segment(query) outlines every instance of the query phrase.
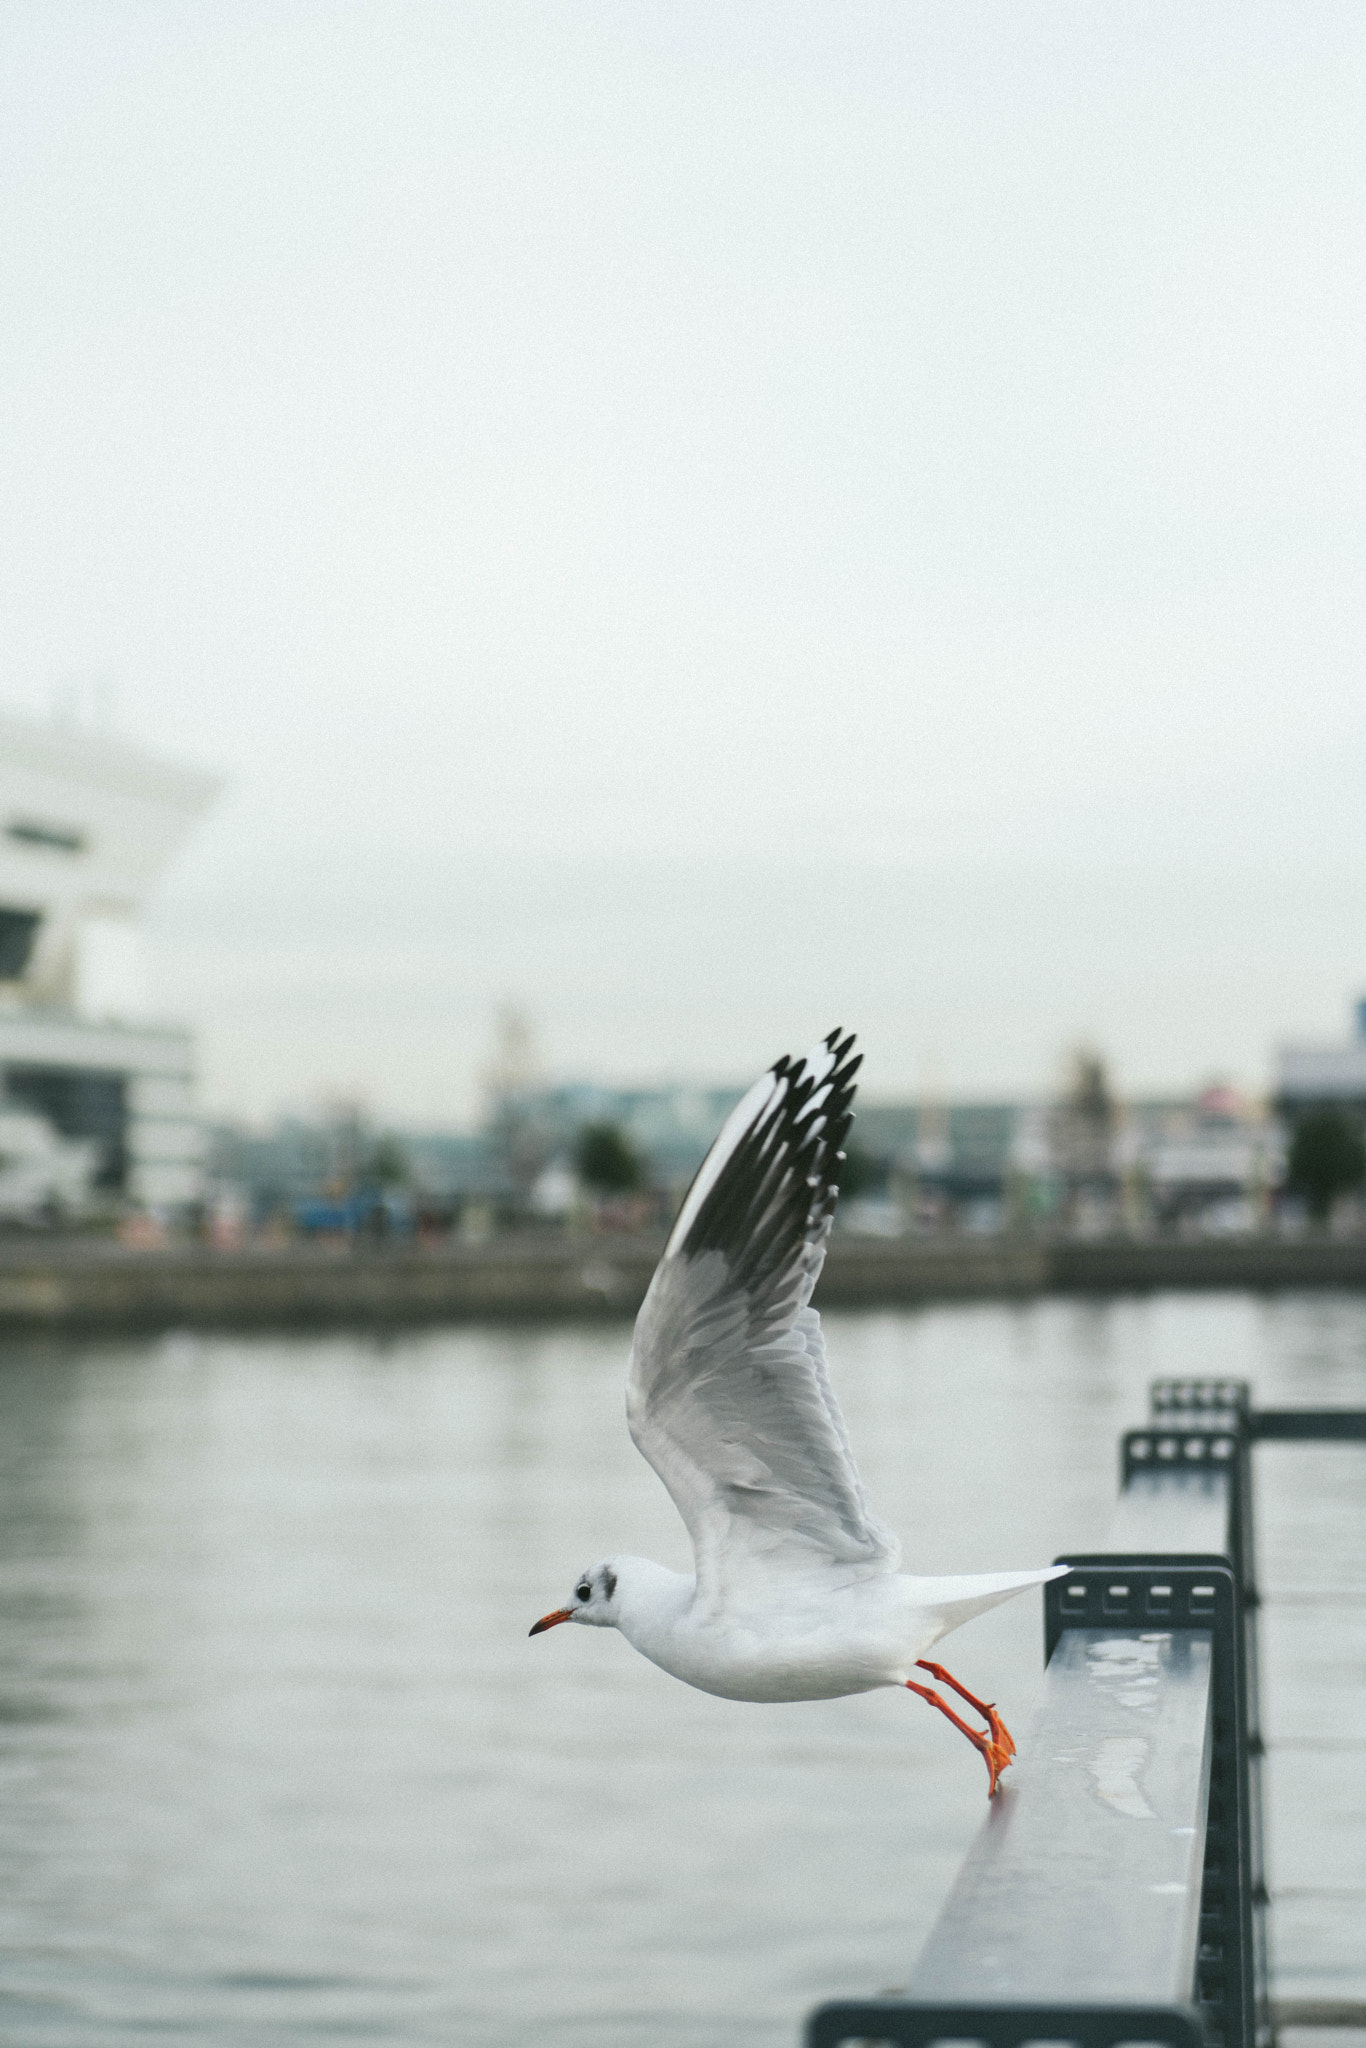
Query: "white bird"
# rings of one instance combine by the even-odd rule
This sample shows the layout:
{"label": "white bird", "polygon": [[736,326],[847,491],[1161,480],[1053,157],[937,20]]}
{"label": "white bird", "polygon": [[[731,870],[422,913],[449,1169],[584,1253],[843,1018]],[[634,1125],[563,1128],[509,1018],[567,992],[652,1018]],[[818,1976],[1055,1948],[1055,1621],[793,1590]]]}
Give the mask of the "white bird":
{"label": "white bird", "polygon": [[[1016,1747],[999,1714],[924,1655],[950,1629],[1068,1568],[924,1578],[898,1572],[900,1543],[869,1510],[827,1370],[819,1316],[807,1305],[824,1260],[860,1057],[849,1057],[854,1041],[834,1032],[802,1059],[780,1058],[727,1118],[683,1202],[636,1322],[626,1392],[631,1437],[671,1494],[692,1540],[696,1572],[688,1576],[635,1556],[611,1556],[579,1575],[570,1603],[537,1621],[532,1636],[565,1622],[618,1629],[647,1659],[690,1685],[725,1698],[755,1702],[814,1700],[903,1685],[939,1709],[983,1753],[992,1794]],[[915,1671],[929,1672],[984,1717],[987,1732],[971,1728]]]}

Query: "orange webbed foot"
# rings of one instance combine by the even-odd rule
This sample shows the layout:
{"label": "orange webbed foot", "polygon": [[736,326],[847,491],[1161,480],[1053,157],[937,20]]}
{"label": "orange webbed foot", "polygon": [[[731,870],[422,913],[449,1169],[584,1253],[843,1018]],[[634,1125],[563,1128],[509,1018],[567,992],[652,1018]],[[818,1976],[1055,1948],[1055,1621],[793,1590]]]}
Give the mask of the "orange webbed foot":
{"label": "orange webbed foot", "polygon": [[931,1688],[906,1680],[907,1688],[934,1706],[948,1718],[985,1758],[989,1774],[989,1797],[995,1795],[1001,1774],[1010,1764],[1016,1752],[1016,1745],[993,1703],[982,1702],[964,1687],[942,1665],[918,1659],[916,1664],[950,1687],[988,1722],[988,1734],[973,1729]]}
{"label": "orange webbed foot", "polygon": [[1002,1752],[1004,1758],[1002,1769],[1016,1753],[1016,1746],[1010,1733],[997,1711],[995,1704],[981,1701],[964,1687],[941,1665],[925,1660],[917,1660],[918,1668],[925,1669],[942,1682],[947,1684],[987,1720],[993,1741]]}

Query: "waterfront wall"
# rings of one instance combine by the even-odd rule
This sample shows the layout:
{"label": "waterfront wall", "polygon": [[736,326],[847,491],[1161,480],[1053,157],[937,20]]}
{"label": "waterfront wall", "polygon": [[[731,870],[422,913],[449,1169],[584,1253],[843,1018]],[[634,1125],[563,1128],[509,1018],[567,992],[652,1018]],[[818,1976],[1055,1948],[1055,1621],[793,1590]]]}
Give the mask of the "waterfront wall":
{"label": "waterfront wall", "polygon": [[[0,1253],[0,1331],[431,1323],[452,1320],[629,1316],[639,1306],[660,1248],[656,1239],[514,1237],[479,1246],[337,1248],[310,1246],[228,1252],[191,1248],[139,1252],[113,1245],[7,1245]],[[900,1240],[835,1239],[818,1289],[818,1306],[859,1307],[967,1298],[1027,1298],[1049,1293],[1103,1293],[1169,1289],[1366,1288],[1366,1240],[1231,1238],[1189,1241],[1110,1239],[1084,1242],[1001,1238]]]}

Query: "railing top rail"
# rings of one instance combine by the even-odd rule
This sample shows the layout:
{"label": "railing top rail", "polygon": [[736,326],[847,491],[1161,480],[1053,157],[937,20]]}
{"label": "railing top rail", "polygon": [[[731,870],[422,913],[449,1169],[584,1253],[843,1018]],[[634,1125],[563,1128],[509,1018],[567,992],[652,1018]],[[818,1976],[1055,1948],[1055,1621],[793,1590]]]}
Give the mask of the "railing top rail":
{"label": "railing top rail", "polygon": [[903,1997],[828,2005],[810,2018],[808,2048],[865,2040],[915,2048],[968,2039],[996,2048],[1045,2041],[1103,2048],[1144,2041],[1174,2048],[1268,2048],[1260,1850],[1252,1444],[1258,1441],[1366,1442],[1366,1410],[1255,1409],[1245,1382],[1215,1378],[1155,1382],[1149,1427],[1127,1432],[1121,1446],[1121,1496],[1104,1551],[1069,1554],[1070,1573],[1044,1588],[1047,1674],[1014,1774],[989,1813]]}
{"label": "railing top rail", "polygon": [[1019,1781],[997,1796],[909,1984],[910,1999],[931,2004],[964,2001],[1043,2002],[1057,1998],[1061,1984],[1080,2002],[1139,2005],[1189,2002],[1194,1971],[1205,1836],[1211,1730],[1211,1636],[1198,1630],[1147,1630],[1069,1629],[1050,1662],[1041,1699],[1022,1743]]}
{"label": "railing top rail", "polygon": [[1255,1441],[1366,1441],[1366,1409],[1258,1409],[1249,1416],[1250,1433]]}

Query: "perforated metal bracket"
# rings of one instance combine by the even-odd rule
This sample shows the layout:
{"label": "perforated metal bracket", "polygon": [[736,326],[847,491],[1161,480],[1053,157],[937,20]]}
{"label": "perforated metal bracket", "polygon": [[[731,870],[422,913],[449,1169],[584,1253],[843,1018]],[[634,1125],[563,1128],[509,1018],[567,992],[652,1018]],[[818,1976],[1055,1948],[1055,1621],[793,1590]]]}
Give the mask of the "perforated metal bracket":
{"label": "perforated metal bracket", "polygon": [[1196,1422],[1184,1422],[1178,1429],[1160,1425],[1127,1431],[1121,1439],[1121,1478],[1124,1485],[1139,1472],[1236,1468],[1239,1443],[1238,1433],[1228,1428],[1225,1420],[1205,1416]]}
{"label": "perforated metal bracket", "polygon": [[1161,1628],[1198,1628],[1212,1632],[1217,1663],[1226,1666],[1222,1674],[1216,1670],[1215,1693],[1216,1711],[1236,1712],[1238,1593],[1232,1571],[1226,1560],[1153,1562],[1106,1554],[1090,1554],[1083,1558],[1057,1558],[1073,1567],[1067,1578],[1050,1582],[1045,1588],[1045,1659],[1050,1658],[1063,1630],[1070,1627]]}
{"label": "perforated metal bracket", "polygon": [[1251,1407],[1250,1384],[1239,1379],[1206,1379],[1159,1379],[1150,1383],[1150,1404],[1155,1420],[1161,1421],[1169,1416],[1177,1422],[1223,1416],[1235,1429],[1245,1426]]}
{"label": "perforated metal bracket", "polygon": [[1227,1428],[1227,1419],[1210,1416],[1198,1422],[1184,1422],[1179,1430],[1159,1426],[1127,1431],[1121,1438],[1121,1493],[1137,1478],[1147,1479],[1179,1474],[1223,1479],[1230,1488],[1228,1534],[1233,1541],[1229,1560],[1235,1564],[1245,1596],[1249,1589],[1245,1567],[1247,1510],[1246,1435]]}

